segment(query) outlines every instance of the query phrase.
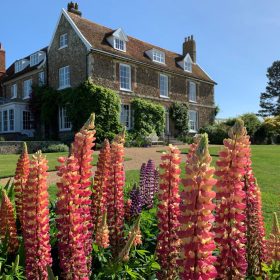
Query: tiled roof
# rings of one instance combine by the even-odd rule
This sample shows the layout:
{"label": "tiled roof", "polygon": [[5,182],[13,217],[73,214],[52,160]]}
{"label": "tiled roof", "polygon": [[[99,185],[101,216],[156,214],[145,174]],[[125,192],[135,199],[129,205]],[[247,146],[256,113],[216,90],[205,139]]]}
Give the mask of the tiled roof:
{"label": "tiled roof", "polygon": [[[68,14],[71,18],[77,27],[90,44],[92,45],[94,49],[98,49],[104,51],[124,57],[132,59],[149,64],[155,66],[159,67],[163,70],[169,70],[179,74],[182,74],[188,77],[191,77],[203,80],[208,82],[215,83],[197,64],[193,64],[192,73],[186,73],[179,65],[178,67],[177,61],[183,60],[183,55],[175,53],[151,44],[147,43],[132,37],[128,35],[128,42],[126,48],[126,52],[117,51],[107,42],[106,38],[111,35],[115,31],[111,29],[92,22],[86,19],[72,13],[68,11]],[[165,65],[161,65],[152,61],[144,52],[154,48],[163,51],[165,54]]]}
{"label": "tiled roof", "polygon": [[[15,73],[15,61],[14,63],[10,65],[6,71],[6,73],[2,80],[2,82],[5,82],[20,76],[24,74],[32,71],[36,69],[37,69],[38,65],[42,63],[42,61],[35,65],[31,67],[30,65],[29,65],[21,71]],[[42,51],[46,53],[47,53],[47,47],[45,47],[39,50],[37,51]],[[21,59],[30,59],[30,55],[34,54],[33,53],[29,55]]]}

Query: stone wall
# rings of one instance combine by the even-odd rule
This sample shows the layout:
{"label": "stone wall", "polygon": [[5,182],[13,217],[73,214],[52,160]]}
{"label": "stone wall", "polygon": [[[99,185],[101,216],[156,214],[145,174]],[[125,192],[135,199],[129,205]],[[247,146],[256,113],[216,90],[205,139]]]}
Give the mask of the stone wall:
{"label": "stone wall", "polygon": [[[87,76],[86,71],[87,73],[87,51],[85,46],[69,23],[62,14],[58,27],[54,36],[53,41],[48,54],[49,84],[51,88],[58,89],[59,87],[59,69],[66,66],[70,66],[70,86],[75,87],[81,83],[86,80]],[[59,48],[60,35],[65,34],[66,32],[68,35],[68,46],[63,48]]]}
{"label": "stone wall", "polygon": [[[0,141],[0,155],[3,154],[20,154],[22,150],[23,142],[24,141]],[[54,141],[26,141],[27,146],[28,148],[28,152],[30,153],[34,153],[39,150],[53,144],[59,144],[62,142]]]}

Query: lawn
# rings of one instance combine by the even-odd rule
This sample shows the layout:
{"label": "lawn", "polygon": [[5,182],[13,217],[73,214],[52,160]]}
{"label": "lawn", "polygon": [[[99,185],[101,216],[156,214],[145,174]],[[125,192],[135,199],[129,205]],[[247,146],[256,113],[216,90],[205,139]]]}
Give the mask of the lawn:
{"label": "lawn", "polygon": [[[4,155],[0,155],[0,178],[2,178],[14,176],[17,161],[20,155],[16,154],[6,154]],[[48,161],[49,171],[53,171],[56,170],[55,168],[58,164],[57,158],[61,156],[65,156],[69,153],[65,152],[60,152],[58,153],[44,153]],[[97,161],[97,157],[94,153],[94,157],[92,163],[94,165],[96,165]],[[129,158],[125,158],[125,160],[132,160]],[[31,154],[30,157],[32,156]]]}

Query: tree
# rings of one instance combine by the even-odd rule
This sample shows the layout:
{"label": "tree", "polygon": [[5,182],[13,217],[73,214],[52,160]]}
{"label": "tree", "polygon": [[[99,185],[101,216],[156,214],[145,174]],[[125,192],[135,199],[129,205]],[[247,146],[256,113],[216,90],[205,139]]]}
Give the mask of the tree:
{"label": "tree", "polygon": [[277,61],[273,62],[272,66],[268,68],[267,73],[268,83],[265,92],[261,93],[260,100],[260,104],[261,110],[259,110],[259,115],[263,117],[271,116],[275,116],[280,114],[280,61]]}
{"label": "tree", "polygon": [[175,126],[176,130],[178,131],[178,135],[180,136],[184,136],[188,134],[189,128],[189,121],[188,106],[185,104],[177,102],[176,102],[174,103],[173,103],[170,109],[171,117],[173,119]]}

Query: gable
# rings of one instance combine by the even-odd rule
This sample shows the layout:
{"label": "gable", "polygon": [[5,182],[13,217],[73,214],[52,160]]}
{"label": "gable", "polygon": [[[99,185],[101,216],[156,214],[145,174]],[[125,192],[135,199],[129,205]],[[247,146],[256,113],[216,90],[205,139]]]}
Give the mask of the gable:
{"label": "gable", "polygon": [[49,45],[48,50],[48,52],[53,45],[56,35],[59,28],[63,23],[63,21],[67,21],[76,34],[85,46],[87,50],[89,50],[93,47],[92,46],[89,42],[84,36],[71,18],[67,12],[63,9],[62,10],[62,11],[57,22],[56,26],[54,31]]}

